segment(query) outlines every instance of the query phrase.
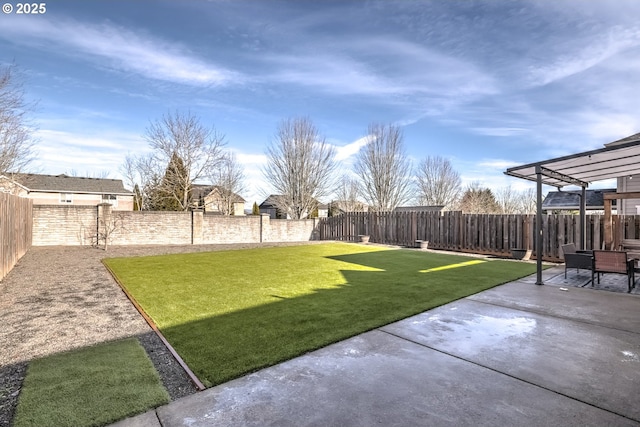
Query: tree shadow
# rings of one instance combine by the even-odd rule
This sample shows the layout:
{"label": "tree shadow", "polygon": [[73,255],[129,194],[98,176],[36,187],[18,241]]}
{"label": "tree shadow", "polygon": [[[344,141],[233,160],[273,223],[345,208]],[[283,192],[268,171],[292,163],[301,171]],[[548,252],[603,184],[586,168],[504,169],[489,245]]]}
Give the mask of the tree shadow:
{"label": "tree shadow", "polygon": [[424,274],[421,270],[467,261],[468,258],[452,255],[427,254],[414,251],[382,251],[326,257],[335,260],[378,269],[374,271],[352,270],[340,270],[347,283],[331,288],[319,288],[310,293],[293,297],[272,294],[272,302],[161,329],[163,334],[201,381],[208,386],[216,385],[250,372],[281,362],[333,343],[506,282],[530,273],[521,267],[500,273],[499,261],[467,266],[463,269],[450,269]]}

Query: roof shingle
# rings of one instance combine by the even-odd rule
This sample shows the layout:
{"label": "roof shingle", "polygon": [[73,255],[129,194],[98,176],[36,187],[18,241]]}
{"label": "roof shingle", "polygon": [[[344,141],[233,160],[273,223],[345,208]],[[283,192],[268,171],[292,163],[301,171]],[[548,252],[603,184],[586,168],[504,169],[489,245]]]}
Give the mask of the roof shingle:
{"label": "roof shingle", "polygon": [[10,177],[15,181],[30,191],[53,192],[85,193],[104,194],[118,194],[127,195],[134,194],[130,191],[125,189],[122,180],[113,179],[74,177],[63,175],[17,174]]}

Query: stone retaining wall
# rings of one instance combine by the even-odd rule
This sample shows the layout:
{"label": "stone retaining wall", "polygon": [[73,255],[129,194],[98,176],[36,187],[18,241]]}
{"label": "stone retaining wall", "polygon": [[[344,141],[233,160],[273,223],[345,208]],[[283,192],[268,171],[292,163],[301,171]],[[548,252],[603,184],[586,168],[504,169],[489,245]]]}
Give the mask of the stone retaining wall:
{"label": "stone retaining wall", "polygon": [[198,244],[284,242],[306,241],[316,239],[318,219],[300,220],[271,220],[268,215],[236,217],[207,214],[199,211],[187,212],[112,211],[109,204],[94,206],[73,206],[39,205],[33,206],[33,246],[66,245],[90,245],[103,244],[106,238],[109,245],[137,245]]}

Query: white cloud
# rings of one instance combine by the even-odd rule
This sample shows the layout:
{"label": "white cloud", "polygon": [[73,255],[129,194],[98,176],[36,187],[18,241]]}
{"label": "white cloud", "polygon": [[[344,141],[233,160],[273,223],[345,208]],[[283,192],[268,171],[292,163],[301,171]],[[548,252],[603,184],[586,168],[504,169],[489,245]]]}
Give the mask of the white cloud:
{"label": "white cloud", "polygon": [[510,167],[517,166],[520,164],[509,160],[497,159],[489,159],[478,162],[478,166],[485,168],[496,169],[503,171]]}
{"label": "white cloud", "polygon": [[234,148],[232,150],[238,162],[244,168],[245,182],[245,189],[241,194],[246,201],[245,209],[251,209],[254,202],[260,203],[272,192],[269,184],[264,181],[264,177],[262,173],[262,168],[267,162],[267,156],[264,154],[246,153]]}
{"label": "white cloud", "polygon": [[264,154],[252,154],[239,152],[238,150],[233,150],[236,156],[236,158],[240,164],[246,167],[251,166],[261,166],[267,164],[267,156]]}
{"label": "white cloud", "polygon": [[276,66],[276,71],[266,77],[270,80],[280,82],[292,83],[315,88],[334,94],[347,95],[363,95],[383,97],[395,96],[415,105],[421,104],[425,96],[434,98],[445,104],[455,104],[460,99],[467,100],[474,97],[496,94],[497,86],[492,77],[486,74],[473,64],[399,38],[367,37],[341,41],[335,44],[327,44],[326,40],[320,45],[314,45],[313,40],[303,46],[304,51],[267,56],[264,60]]}
{"label": "white cloud", "polygon": [[[606,34],[594,34],[590,40],[572,40],[562,47],[567,52],[562,54],[549,65],[535,66],[530,67],[529,79],[534,86],[542,86],[577,74],[603,63],[616,55],[629,49],[640,45],[640,28],[625,28],[615,27]],[[586,47],[577,47],[586,44]]]}
{"label": "white cloud", "polygon": [[367,69],[364,65],[344,56],[316,53],[311,56],[299,55],[271,55],[268,60],[277,64],[278,70],[267,77],[267,79],[282,83],[292,83],[305,86],[315,87],[328,92],[337,94],[388,95],[394,93],[399,89],[390,82]]}
{"label": "white cloud", "polygon": [[345,161],[351,157],[357,154],[361,148],[365,146],[369,141],[369,135],[364,137],[360,138],[353,142],[343,146],[336,146],[336,155],[335,159],[340,162]]}
{"label": "white cloud", "polygon": [[36,146],[37,160],[34,165],[41,173],[57,174],[74,170],[81,174],[87,173],[95,175],[106,173],[113,178],[119,178],[119,169],[128,150],[135,154],[147,150],[147,143],[138,135],[122,132],[111,132],[93,133],[73,131],[62,131],[51,129],[40,129],[34,135],[38,141]]}
{"label": "white cloud", "polygon": [[87,24],[68,19],[58,19],[54,22],[38,16],[38,19],[7,19],[0,21],[0,36],[17,44],[23,44],[49,51],[52,49],[70,56],[78,56],[99,61],[101,65],[127,72],[132,72],[148,78],[196,86],[223,85],[239,82],[243,78],[239,73],[220,67],[189,54],[189,50],[186,46],[161,40],[151,36],[107,23],[96,25]]}
{"label": "white cloud", "polygon": [[603,144],[617,140],[636,133],[640,130],[640,118],[632,114],[623,114],[608,112],[589,111],[581,114],[581,122],[585,123],[584,130],[587,135],[592,139],[596,141],[601,141]]}
{"label": "white cloud", "polygon": [[481,135],[492,136],[506,137],[510,136],[521,135],[528,132],[528,129],[523,128],[511,127],[475,127],[469,129],[473,132]]}

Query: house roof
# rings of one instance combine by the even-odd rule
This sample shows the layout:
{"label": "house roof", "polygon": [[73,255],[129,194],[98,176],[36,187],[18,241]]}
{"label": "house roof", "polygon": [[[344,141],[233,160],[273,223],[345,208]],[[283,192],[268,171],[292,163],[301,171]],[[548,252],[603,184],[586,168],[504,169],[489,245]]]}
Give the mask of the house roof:
{"label": "house roof", "polygon": [[[580,200],[581,190],[576,191],[550,191],[545,198],[542,204],[542,210],[580,210]],[[586,190],[586,210],[604,210],[604,200],[603,195],[606,193],[616,192],[616,189],[600,189],[596,190]]]}
{"label": "house roof", "polygon": [[130,195],[134,193],[124,188],[122,180],[114,179],[75,177],[65,175],[15,174],[8,177],[29,191],[50,192],[85,193],[96,194],[111,194]]}
{"label": "house roof", "polygon": [[[213,192],[222,188],[221,186],[212,185],[194,184],[192,187],[192,198],[196,199],[202,197],[204,198]],[[239,195],[233,192],[233,202],[246,202],[246,200]]]}
{"label": "house roof", "polygon": [[637,134],[631,135],[629,136],[615,141],[605,144],[605,147],[620,145],[625,143],[630,142],[640,141],[640,133],[635,133]]}
{"label": "house roof", "polygon": [[276,209],[276,199],[281,196],[277,195],[273,195],[273,194],[267,197],[259,206],[259,208],[268,209]]}
{"label": "house roof", "polygon": [[[283,197],[280,195],[276,195],[272,194],[267,197],[259,206],[259,208],[266,209],[275,209],[277,208],[276,203],[276,201],[278,197]],[[327,204],[323,204],[318,201],[317,208],[320,209],[328,209],[328,205]]]}

